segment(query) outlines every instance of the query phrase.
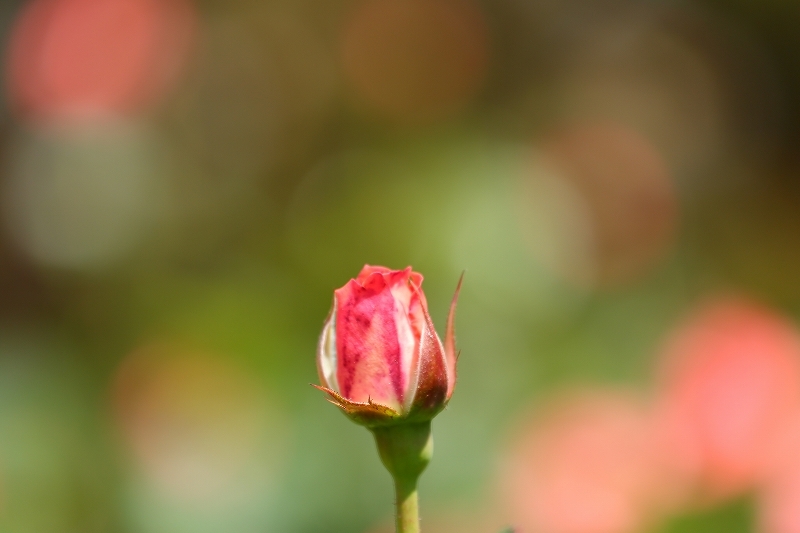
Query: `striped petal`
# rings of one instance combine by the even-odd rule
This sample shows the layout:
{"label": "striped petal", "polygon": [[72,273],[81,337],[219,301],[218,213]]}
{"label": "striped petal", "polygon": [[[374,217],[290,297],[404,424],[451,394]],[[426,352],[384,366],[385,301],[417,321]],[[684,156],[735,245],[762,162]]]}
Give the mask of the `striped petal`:
{"label": "striped petal", "polygon": [[337,373],[340,394],[350,401],[360,403],[373,401],[399,411],[403,398],[402,350],[398,336],[397,311],[395,301],[381,273],[371,273],[364,281],[362,285],[354,280],[335,292],[339,302],[337,310],[336,331]]}

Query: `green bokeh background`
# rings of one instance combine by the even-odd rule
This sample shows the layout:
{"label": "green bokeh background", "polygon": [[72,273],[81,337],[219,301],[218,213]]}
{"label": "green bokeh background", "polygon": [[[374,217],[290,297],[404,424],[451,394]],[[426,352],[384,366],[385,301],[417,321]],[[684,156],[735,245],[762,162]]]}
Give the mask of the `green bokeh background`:
{"label": "green bokeh background", "polygon": [[[733,292],[753,296],[796,318],[800,310],[800,161],[797,157],[800,128],[800,12],[795,2],[665,1],[500,0],[480,3],[491,45],[487,69],[479,91],[456,112],[409,125],[371,112],[351,86],[337,56],[342,23],[359,2],[197,1],[199,44],[179,85],[156,107],[132,119],[167,161],[167,207],[136,243],[107,263],[73,266],[44,261],[28,251],[6,219],[0,242],[0,531],[19,533],[215,533],[220,532],[367,533],[391,523],[392,488],[367,432],[345,420],[309,383],[317,382],[314,348],[333,293],[367,263],[422,271],[433,321],[441,327],[459,275],[466,270],[457,323],[460,357],[458,387],[450,406],[434,423],[436,452],[421,484],[423,517],[488,516],[487,528],[506,525],[497,497],[497,472],[517,420],[557,389],[582,386],[621,387],[649,391],[660,344],[683,316],[706,295]],[[676,201],[675,237],[656,260],[632,275],[608,284],[577,284],[546,265],[527,245],[517,210],[519,187],[537,139],[557,123],[602,118],[645,130],[664,154]],[[277,422],[268,426],[270,477],[250,501],[230,506],[187,505],[160,494],[130,451],[114,408],[114,380],[123,361],[140,346],[159,340],[181,343],[220,360],[253,379]],[[675,71],[646,46],[666,35],[684,51],[669,57],[712,78],[718,125],[711,137],[696,133],[692,115],[674,118],[703,100],[671,80]],[[666,533],[754,532],[753,502],[744,497],[712,509],[672,517],[655,527]],[[637,105],[587,108],[563,95],[573,89],[600,95],[602,87],[570,81],[573,67],[626,87],[629,95],[664,93],[664,116],[639,118]],[[5,109],[1,123],[2,182],[7,182],[32,126]],[[0,34],[5,42],[22,3],[9,1],[0,8]],[[587,52],[602,44],[610,57],[597,61]],[[668,143],[689,139],[673,158]],[[5,188],[4,209],[14,200]]]}

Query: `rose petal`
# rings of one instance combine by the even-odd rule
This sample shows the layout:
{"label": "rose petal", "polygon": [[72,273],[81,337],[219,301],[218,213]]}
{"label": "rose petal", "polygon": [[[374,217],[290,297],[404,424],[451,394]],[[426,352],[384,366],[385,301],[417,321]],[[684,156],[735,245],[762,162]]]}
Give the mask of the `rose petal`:
{"label": "rose petal", "polygon": [[363,287],[354,280],[335,292],[339,301],[336,326],[337,370],[340,394],[351,401],[361,403],[370,399],[398,410],[402,404],[404,395],[401,349],[396,321],[396,306],[391,291],[385,290],[385,283],[381,274],[372,273]]}
{"label": "rose petal", "polygon": [[324,386],[337,391],[339,390],[337,375],[336,323],[337,309],[337,299],[335,295],[333,304],[326,321],[318,343],[317,354],[317,365],[319,377]]}

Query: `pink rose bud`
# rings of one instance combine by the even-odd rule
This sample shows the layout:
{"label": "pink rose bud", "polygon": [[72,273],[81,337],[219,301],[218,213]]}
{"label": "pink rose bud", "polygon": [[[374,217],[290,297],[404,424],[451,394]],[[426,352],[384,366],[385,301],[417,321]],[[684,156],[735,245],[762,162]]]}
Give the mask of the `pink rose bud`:
{"label": "pink rose bud", "polygon": [[342,409],[347,416],[357,423],[371,427],[386,425],[396,422],[428,422],[444,408],[452,395],[456,378],[456,358],[454,331],[454,315],[460,282],[450,307],[444,343],[439,338],[428,313],[426,300],[421,288],[423,277],[408,267],[403,270],[393,270],[383,267],[366,265],[357,277],[335,292],[333,306],[324,326],[318,345],[317,364],[322,387],[316,387],[327,393],[330,401]]}

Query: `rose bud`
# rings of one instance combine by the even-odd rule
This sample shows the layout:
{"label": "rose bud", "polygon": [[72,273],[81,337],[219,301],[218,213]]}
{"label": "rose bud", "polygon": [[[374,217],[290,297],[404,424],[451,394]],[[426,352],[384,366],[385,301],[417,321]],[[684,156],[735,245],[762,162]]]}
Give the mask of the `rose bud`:
{"label": "rose bud", "polygon": [[460,281],[451,305],[443,344],[438,336],[428,313],[426,300],[421,288],[423,277],[409,267],[403,270],[393,270],[383,267],[366,265],[357,277],[335,292],[333,304],[319,340],[317,362],[321,386],[316,387],[330,395],[329,401],[339,407],[352,420],[369,428],[401,423],[429,421],[445,407],[453,393],[456,377],[456,354],[454,334],[454,316]]}

